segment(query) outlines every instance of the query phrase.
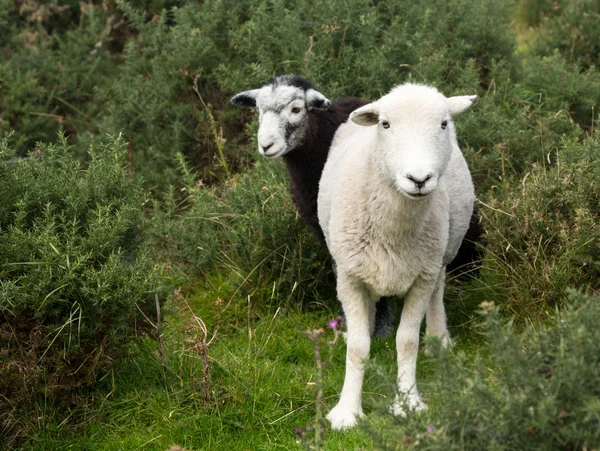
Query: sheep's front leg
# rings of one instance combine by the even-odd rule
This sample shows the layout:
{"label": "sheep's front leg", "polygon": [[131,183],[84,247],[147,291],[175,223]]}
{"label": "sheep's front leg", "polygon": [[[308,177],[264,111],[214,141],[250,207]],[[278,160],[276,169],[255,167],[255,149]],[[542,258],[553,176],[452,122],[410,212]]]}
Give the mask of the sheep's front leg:
{"label": "sheep's front leg", "polygon": [[443,300],[445,283],[445,266],[440,272],[434,291],[430,299],[426,315],[426,333],[440,338],[442,346],[447,347],[451,346],[451,341],[447,326],[447,322]]}
{"label": "sheep's front leg", "polygon": [[370,344],[370,328],[373,321],[375,307],[366,289],[359,284],[348,280],[338,273],[337,292],[346,315],[347,327],[347,335],[346,372],[343,386],[338,404],[328,413],[327,418],[331,423],[333,429],[341,429],[354,426],[358,417],[363,417],[361,396],[364,373],[364,365],[369,356]]}
{"label": "sheep's front leg", "polygon": [[421,400],[416,387],[416,365],[419,341],[420,326],[429,304],[430,298],[436,286],[436,280],[430,281],[419,278],[410,289],[405,297],[400,324],[396,337],[396,341],[398,360],[398,394],[392,406],[392,410],[395,415],[405,415],[407,409],[422,410],[428,408]]}

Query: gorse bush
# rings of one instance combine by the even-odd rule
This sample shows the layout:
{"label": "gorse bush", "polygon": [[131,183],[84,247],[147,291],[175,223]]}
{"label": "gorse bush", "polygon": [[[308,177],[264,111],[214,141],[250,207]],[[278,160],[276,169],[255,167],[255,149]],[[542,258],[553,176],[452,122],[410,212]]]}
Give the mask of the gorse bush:
{"label": "gorse bush", "polygon": [[549,306],[558,305],[570,286],[600,289],[600,232],[598,225],[600,214],[600,143],[597,138],[589,138],[580,143],[568,142],[557,152],[555,166],[547,170],[541,163],[529,173],[520,184],[517,180],[502,196],[489,199],[491,209],[483,209],[489,225],[487,232],[487,259],[484,265],[484,281],[492,286],[497,296],[496,301],[515,312],[529,315],[544,314]]}
{"label": "gorse bush", "polygon": [[[308,77],[328,96],[357,95],[376,99],[396,84],[408,80],[429,82],[450,90],[471,90],[489,84],[489,72],[494,62],[509,59],[513,48],[508,19],[509,1],[490,3],[463,1],[450,4],[435,0],[424,9],[408,1],[393,5],[368,1],[303,3],[284,1],[262,2],[209,1],[200,5],[190,2],[116,2],[69,4],[40,6],[33,0],[25,7],[8,11],[13,28],[4,50],[10,58],[0,66],[0,94],[5,110],[0,126],[5,130],[18,129],[24,132],[15,137],[17,148],[32,147],[37,140],[51,140],[58,130],[68,131],[72,142],[80,142],[84,147],[105,133],[123,133],[129,144],[129,160],[134,170],[146,179],[146,185],[162,189],[177,181],[175,154],[183,152],[205,181],[221,180],[227,164],[234,169],[247,165],[247,158],[232,150],[236,141],[244,138],[238,112],[227,107],[229,97],[235,92],[261,84],[271,76],[291,72]],[[212,114],[228,143],[224,146],[226,159],[215,157],[220,140],[210,125]],[[63,16],[78,21],[78,27],[66,27]]]}
{"label": "gorse bush", "polygon": [[[221,32],[230,13],[221,18],[203,8],[188,6],[182,8],[164,9],[149,22],[145,14],[128,3],[120,2],[132,28],[139,34],[126,42],[124,50],[124,64],[120,66],[114,83],[103,92],[107,103],[110,120],[109,129],[123,131],[130,145],[132,168],[145,177],[148,186],[164,188],[177,180],[176,155],[183,152],[206,181],[225,174],[226,162],[215,160],[219,138],[215,138],[210,126],[210,115],[220,115],[219,111],[227,98],[217,91],[213,72],[223,54],[224,44],[218,45]],[[238,161],[232,157],[227,160]],[[196,84],[198,93],[193,89]],[[201,99],[202,92],[206,98]]]}
{"label": "gorse bush", "polygon": [[443,395],[443,401],[433,411],[403,419],[397,419],[397,427],[378,432],[371,428],[366,428],[373,434],[378,449],[492,449],[496,450],[513,449],[595,449],[600,443],[600,392],[597,382],[600,375],[600,331],[594,323],[600,312],[600,298],[572,291],[565,309],[553,317],[547,325],[530,327],[518,334],[514,326],[502,319],[497,308],[490,303],[482,305],[485,319],[483,333],[488,343],[485,350],[474,360],[462,352],[449,352],[438,348],[432,359],[440,378],[436,382],[437,388]]}
{"label": "gorse bush", "polygon": [[553,2],[551,8],[546,7],[540,15],[538,30],[533,39],[532,49],[539,54],[549,56],[557,49],[567,61],[578,62],[586,68],[598,65],[600,52],[600,33],[598,25],[598,16],[600,12],[600,3],[595,0],[572,0],[568,2]]}
{"label": "gorse bush", "polygon": [[[530,163],[541,160],[538,142],[551,146],[569,132],[569,115],[585,128],[590,126],[593,110],[598,101],[597,72],[588,64],[561,53],[538,52],[549,58],[521,68],[514,54],[515,42],[511,27],[512,1],[492,2],[459,1],[450,3],[432,0],[423,5],[403,1],[392,4],[368,1],[311,3],[255,0],[248,2],[219,1],[197,2],[112,2],[74,4],[51,4],[40,9],[33,0],[25,8],[4,7],[4,16],[13,19],[4,49],[7,59],[0,66],[0,96],[4,108],[0,128],[22,130],[14,139],[16,147],[31,149],[37,140],[51,140],[58,130],[66,130],[77,148],[85,148],[107,133],[123,133],[129,143],[128,158],[132,170],[144,177],[146,186],[162,191],[178,181],[176,155],[182,152],[205,183],[221,182],[229,172],[244,169],[253,157],[236,149],[247,139],[241,121],[250,117],[227,106],[232,93],[259,86],[271,76],[290,72],[307,77],[330,98],[353,95],[374,99],[406,80],[434,84],[447,95],[477,92],[484,101],[481,112],[471,115],[460,135],[473,150],[474,172],[481,172],[481,193],[498,181],[494,169],[508,156],[510,168],[523,175]],[[68,18],[79,21],[77,27],[68,27]]]}
{"label": "gorse bush", "polygon": [[567,114],[577,123],[587,131],[591,131],[593,121],[597,120],[598,106],[600,102],[600,74],[593,66],[584,70],[579,63],[570,63],[556,51],[552,56],[531,58],[527,67],[524,71],[520,92],[523,100],[538,104],[543,111],[552,112],[556,115]]}
{"label": "gorse bush", "polygon": [[[366,1],[344,2],[320,2],[316,4],[284,1],[266,2],[250,2],[239,27],[230,33],[229,39],[233,46],[230,56],[231,60],[223,62],[219,72],[222,78],[232,80],[235,89],[264,82],[271,74],[291,72],[306,76],[330,96],[356,95],[375,99],[388,91],[390,87],[411,77],[419,81],[456,86],[461,80],[461,73],[466,62],[472,59],[481,71],[485,71],[488,63],[510,56],[513,42],[508,31],[507,10],[511,2],[430,2],[425,6],[406,1],[391,3]],[[459,86],[470,90],[477,86]]]}
{"label": "gorse bush", "polygon": [[223,186],[208,188],[197,183],[195,176],[181,158],[181,178],[186,196],[182,203],[178,201],[179,197],[172,192],[163,204],[157,204],[152,217],[155,247],[162,250],[169,261],[177,262],[187,276],[209,278],[218,273],[224,284],[239,293],[239,298],[245,300],[250,294],[261,303],[275,302],[280,305],[288,301],[302,301],[307,305],[320,298],[319,293],[330,293],[331,268],[327,252],[312,234],[296,212],[289,191],[289,183],[286,172],[280,163],[261,161],[247,173],[233,178]]}
{"label": "gorse bush", "polygon": [[[110,37],[114,17],[110,18],[101,7],[83,4],[80,12],[74,5],[47,2],[43,6],[32,0],[16,9],[10,13],[10,26],[14,29],[3,42],[1,51],[4,57],[0,65],[0,101],[2,105],[2,116],[0,120],[0,129],[5,131],[18,130],[13,139],[15,147],[23,154],[32,149],[37,141],[52,141],[59,130],[74,136],[86,136],[91,133],[97,134],[102,127],[104,105],[97,98],[98,89],[112,72],[113,66],[110,55],[105,46]],[[78,16],[78,26],[73,27],[73,21]]]}
{"label": "gorse bush", "polygon": [[155,296],[164,297],[157,275],[142,246],[141,235],[143,222],[142,209],[145,198],[139,183],[128,178],[124,168],[125,144],[120,138],[109,138],[102,144],[90,150],[90,166],[84,169],[75,159],[63,136],[56,145],[42,144],[25,158],[19,159],[6,138],[0,145],[0,381],[2,411],[7,412],[7,402],[17,406],[45,395],[49,400],[76,387],[89,384],[106,374],[135,337],[152,329],[143,315],[151,318],[156,316]]}

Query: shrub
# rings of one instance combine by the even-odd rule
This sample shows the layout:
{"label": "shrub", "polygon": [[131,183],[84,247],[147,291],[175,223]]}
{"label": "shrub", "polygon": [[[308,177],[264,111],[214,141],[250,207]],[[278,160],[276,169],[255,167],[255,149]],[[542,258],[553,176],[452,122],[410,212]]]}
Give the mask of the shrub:
{"label": "shrub", "polygon": [[[149,323],[142,315],[152,318],[156,313],[155,296],[164,294],[141,242],[142,208],[145,199],[139,182],[127,178],[123,165],[126,144],[119,138],[109,138],[102,144],[90,150],[90,166],[85,168],[75,161],[62,135],[57,144],[40,144],[27,158],[19,159],[5,138],[0,145],[0,337],[0,387],[2,412],[10,412],[8,405],[18,408],[44,397],[49,405],[54,401],[62,404],[58,395],[75,395],[74,388],[91,384],[103,376],[128,350],[128,346],[137,336],[150,330]],[[62,401],[70,402],[67,396]]]}
{"label": "shrub", "polygon": [[600,289],[600,231],[597,226],[600,216],[600,141],[596,138],[589,138],[580,143],[568,140],[557,153],[555,166],[546,169],[541,162],[521,180],[513,179],[505,194],[488,199],[491,208],[483,208],[482,213],[487,217],[486,258],[484,264],[484,283],[493,287],[489,294],[506,308],[530,318],[544,313],[550,307],[559,304],[569,286],[587,286],[593,289]]}
{"label": "shrub", "polygon": [[[225,18],[219,19],[196,5],[162,10],[149,21],[145,13],[124,2],[119,2],[130,25],[139,34],[125,41],[124,61],[115,74],[114,82],[103,91],[102,97],[108,106],[108,117],[107,128],[122,131],[130,145],[130,160],[133,170],[144,177],[148,186],[163,189],[177,181],[176,154],[181,153],[186,155],[205,180],[217,180],[228,171],[227,160],[216,160],[217,146],[221,144],[221,138],[214,135],[209,122],[214,114],[220,119],[219,111],[227,99],[222,93],[215,91],[213,71],[222,55],[217,44]],[[197,95],[203,95],[207,98],[200,100]],[[198,92],[194,90],[196,79]]]}
{"label": "shrub", "polygon": [[[394,7],[365,1],[347,3],[319,2],[315,5],[280,0],[268,3],[255,0],[245,3],[210,1],[200,5],[184,2],[178,7],[156,11],[151,16],[128,1],[117,2],[133,33],[125,43],[122,63],[117,69],[112,82],[104,85],[97,101],[106,106],[103,125],[107,131],[123,131],[130,146],[130,159],[133,169],[144,176],[148,185],[162,189],[177,181],[175,155],[182,152],[206,182],[221,180],[228,169],[244,166],[247,161],[232,151],[235,140],[244,139],[239,122],[240,113],[227,106],[229,97],[240,90],[257,86],[273,75],[292,72],[308,77],[330,97],[354,94],[373,98],[378,97],[395,85],[410,78],[465,90],[489,82],[487,75],[493,62],[510,56],[514,44],[509,32],[508,9],[510,2],[483,3],[466,0],[450,4],[432,0],[424,15],[421,6],[406,1]],[[224,156],[216,158],[222,139],[214,136],[211,125],[213,117],[227,140]]]}
{"label": "shrub", "polygon": [[503,321],[493,304],[482,304],[485,321],[483,331],[488,343],[476,358],[459,351],[448,352],[439,348],[432,359],[439,378],[434,384],[444,400],[426,413],[396,419],[395,426],[378,432],[367,424],[367,430],[373,435],[378,449],[419,449],[436,450],[459,449],[559,449],[564,450],[597,448],[600,443],[600,390],[597,382],[600,375],[600,330],[595,323],[600,311],[600,298],[570,291],[566,307],[554,315],[547,325],[531,325],[520,334],[510,322]]}
{"label": "shrub", "polygon": [[559,54],[552,57],[531,57],[526,67],[518,70],[516,75],[503,63],[492,65],[489,75],[492,81],[486,92],[481,94],[474,111],[457,119],[458,133],[462,148],[474,178],[476,190],[481,197],[493,187],[502,187],[513,177],[522,178],[534,165],[549,161],[553,164],[555,156],[566,140],[576,140],[582,138],[582,130],[591,130],[594,106],[600,103],[600,93],[596,87],[599,73],[592,69],[580,74],[577,65],[567,63]]}
{"label": "shrub", "polygon": [[569,113],[573,119],[585,129],[591,130],[592,122],[597,119],[593,116],[598,113],[600,105],[600,74],[593,66],[583,70],[579,63],[570,63],[556,51],[552,56],[530,58],[520,83],[521,88],[521,96],[527,101],[540,104],[544,110],[558,114],[565,112]]}
{"label": "shrub", "polygon": [[598,16],[600,12],[600,4],[595,0],[572,0],[568,2],[553,2],[553,9],[541,15],[537,32],[533,39],[532,50],[540,55],[551,56],[557,49],[568,62],[579,62],[585,68],[598,65],[600,52],[600,30],[598,26]]}
{"label": "shrub", "polygon": [[[36,0],[26,2],[17,10],[11,12],[11,31],[1,49],[3,56],[0,66],[0,101],[2,105],[2,115],[0,119],[0,131],[18,130],[18,134],[14,135],[14,145],[24,154],[34,148],[36,141],[52,141],[59,131],[64,131],[74,138],[98,132],[102,125],[104,105],[98,101],[96,94],[112,72],[114,66],[105,45],[110,39],[114,17],[109,17],[101,7],[82,3],[81,11],[72,5],[51,2],[40,6]],[[78,20],[78,26],[73,26],[72,20]]]}
{"label": "shrub", "polygon": [[280,1],[267,4],[258,1],[249,3],[244,15],[240,17],[241,25],[229,33],[231,47],[229,59],[223,62],[218,72],[225,88],[232,87],[236,90],[261,83],[270,75],[293,72],[307,77],[328,95],[335,97],[346,95],[358,95],[370,98],[378,98],[395,85],[412,77],[416,81],[455,85],[467,61],[474,60],[478,70],[485,72],[488,63],[510,56],[514,42],[509,32],[508,8],[511,2],[473,2],[469,0],[451,3],[432,0],[425,4],[403,1],[391,3],[362,1],[350,2],[320,2],[316,4]]}
{"label": "shrub", "polygon": [[163,204],[157,204],[153,216],[154,246],[163,252],[163,261],[175,262],[184,273],[173,277],[189,277],[195,280],[213,278],[218,274],[221,282],[239,294],[238,298],[245,300],[249,294],[260,304],[274,302],[280,305],[290,300],[312,302],[319,299],[319,293],[331,287],[331,269],[326,251],[316,239],[296,212],[289,193],[289,181],[282,163],[259,161],[254,168],[242,175],[236,176],[223,186],[207,187],[197,182],[193,173],[189,172],[181,159],[182,178],[186,197],[181,206],[178,195],[173,190]]}

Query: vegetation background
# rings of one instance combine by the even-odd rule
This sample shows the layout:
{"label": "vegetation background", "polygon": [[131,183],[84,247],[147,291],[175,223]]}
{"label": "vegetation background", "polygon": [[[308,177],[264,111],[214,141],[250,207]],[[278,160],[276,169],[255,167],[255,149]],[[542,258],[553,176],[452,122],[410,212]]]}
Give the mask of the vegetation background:
{"label": "vegetation background", "polygon": [[[395,1],[182,0],[0,1],[0,435],[0,447],[30,449],[166,449],[176,444],[191,450],[243,449],[597,449],[600,445],[600,298],[600,142],[597,131],[600,100],[600,4],[597,0]],[[459,141],[474,177],[485,235],[481,265],[469,277],[451,278],[445,300],[455,347],[448,353],[429,340],[429,355],[419,355],[418,378],[429,412],[393,419],[384,407],[394,395],[394,338],[374,341],[364,394],[367,419],[355,430],[338,432],[323,430],[323,412],[334,405],[343,379],[344,346],[337,330],[324,327],[339,311],[328,257],[295,213],[283,164],[260,160],[255,151],[256,115],[230,107],[228,100],[235,92],[260,86],[268,77],[286,73],[303,75],[330,98],[352,95],[375,99],[405,80],[433,84],[446,94],[478,94],[477,107],[457,120]],[[398,298],[394,308],[398,318],[403,302]]]}

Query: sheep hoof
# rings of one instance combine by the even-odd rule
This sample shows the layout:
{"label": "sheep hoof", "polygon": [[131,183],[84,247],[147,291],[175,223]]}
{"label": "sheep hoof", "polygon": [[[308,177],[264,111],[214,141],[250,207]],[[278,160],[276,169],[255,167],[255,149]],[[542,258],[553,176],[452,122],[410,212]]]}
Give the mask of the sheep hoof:
{"label": "sheep hoof", "polygon": [[428,409],[427,405],[421,401],[418,396],[416,397],[409,397],[408,399],[401,401],[398,398],[394,401],[390,409],[392,414],[396,416],[405,418],[410,411],[417,412],[423,411]]}
{"label": "sheep hoof", "polygon": [[348,428],[355,426],[358,418],[364,417],[364,414],[360,408],[357,410],[350,409],[343,406],[337,405],[327,414],[326,418],[330,421],[332,429],[336,430],[340,430]]}

